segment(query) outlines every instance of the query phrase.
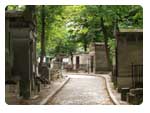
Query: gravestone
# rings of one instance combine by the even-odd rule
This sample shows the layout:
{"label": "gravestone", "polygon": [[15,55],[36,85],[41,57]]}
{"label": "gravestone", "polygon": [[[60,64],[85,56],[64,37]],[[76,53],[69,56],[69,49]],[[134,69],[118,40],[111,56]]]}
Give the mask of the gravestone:
{"label": "gravestone", "polygon": [[56,59],[53,59],[51,63],[51,67],[50,72],[51,80],[53,80],[53,81],[58,79],[61,78],[62,78],[62,62],[61,58],[56,57]]}

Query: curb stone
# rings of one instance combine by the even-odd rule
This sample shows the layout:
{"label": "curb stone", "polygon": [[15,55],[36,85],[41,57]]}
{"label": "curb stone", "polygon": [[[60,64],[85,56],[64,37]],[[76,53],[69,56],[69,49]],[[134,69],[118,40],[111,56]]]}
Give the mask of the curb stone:
{"label": "curb stone", "polygon": [[98,75],[98,76],[95,74],[95,76],[99,77],[101,77],[105,79],[106,88],[109,95],[111,99],[115,106],[116,105],[120,105],[119,101],[118,101],[112,92],[110,87],[109,82],[107,78],[108,77],[106,77],[102,75]]}

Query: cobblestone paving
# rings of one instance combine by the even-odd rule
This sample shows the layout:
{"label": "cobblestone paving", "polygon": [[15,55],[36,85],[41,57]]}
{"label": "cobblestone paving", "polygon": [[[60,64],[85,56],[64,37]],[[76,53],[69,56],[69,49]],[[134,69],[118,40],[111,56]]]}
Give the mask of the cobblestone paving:
{"label": "cobblestone paving", "polygon": [[106,89],[105,82],[103,78],[91,76],[77,75],[69,75],[69,76],[71,79],[70,80],[58,94],[54,96],[55,97],[51,100],[49,100],[48,104],[55,105],[98,105],[96,104],[105,105],[111,105],[113,104],[109,97],[107,92]]}

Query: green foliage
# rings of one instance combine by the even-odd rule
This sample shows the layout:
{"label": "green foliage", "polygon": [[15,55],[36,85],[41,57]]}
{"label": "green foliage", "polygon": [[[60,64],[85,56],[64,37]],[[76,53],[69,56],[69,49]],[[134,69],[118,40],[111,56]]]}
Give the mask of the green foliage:
{"label": "green foliage", "polygon": [[[46,50],[46,54],[50,56],[54,56],[62,53],[67,55],[71,54],[75,52],[84,51],[88,51],[88,47],[91,42],[103,42],[104,40],[104,35],[102,31],[101,20],[102,18],[104,22],[104,26],[106,30],[108,40],[108,44],[110,51],[110,55],[113,56],[114,54],[115,43],[114,42],[114,31],[118,29],[126,28],[124,29],[138,28],[142,29],[143,27],[143,10],[141,6],[131,5],[130,6],[126,5],[123,6],[119,5],[94,5],[62,6],[56,5],[51,6],[47,5],[46,7],[45,5],[45,28]],[[37,51],[39,55],[40,53],[40,46],[41,40],[40,42],[41,32],[41,6],[36,6],[37,26]],[[25,9],[25,6],[13,6],[11,5],[6,8],[9,10],[21,10]]]}
{"label": "green foliage", "polygon": [[[45,18],[46,26],[46,50],[47,54],[51,55],[51,54],[55,55],[61,53],[68,54],[72,54],[73,52],[80,51],[84,51],[86,48],[88,51],[88,45],[92,42],[102,42],[105,40],[104,39],[101,26],[101,18],[103,18],[108,38],[108,43],[110,50],[111,57],[113,54],[115,46],[113,38],[114,38],[113,33],[117,25],[120,29],[124,28],[128,29],[129,28],[142,28],[143,24],[143,20],[142,7],[138,6],[98,6],[98,5],[92,6],[45,6],[46,14],[46,20]],[[38,43],[40,43],[41,24],[39,8],[40,10],[41,6],[37,6],[38,32]],[[38,44],[37,48],[40,48],[40,44]]]}
{"label": "green foliage", "polygon": [[23,11],[25,10],[25,6],[23,5],[8,5],[7,7],[6,5],[6,10],[10,10]]}
{"label": "green foliage", "polygon": [[110,51],[110,58],[111,64],[114,57],[115,57],[115,53],[116,43],[115,39],[110,39],[109,37],[108,44]]}

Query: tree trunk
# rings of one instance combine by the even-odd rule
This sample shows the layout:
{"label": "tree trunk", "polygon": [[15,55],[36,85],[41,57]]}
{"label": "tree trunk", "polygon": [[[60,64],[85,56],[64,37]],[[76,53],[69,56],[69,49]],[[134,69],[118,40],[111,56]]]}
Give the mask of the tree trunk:
{"label": "tree trunk", "polygon": [[87,38],[86,34],[83,38],[85,39],[83,39],[84,41],[83,45],[84,49],[84,52],[87,52],[87,39],[85,38]]}
{"label": "tree trunk", "polygon": [[108,41],[108,37],[106,29],[104,25],[104,21],[102,17],[101,18],[101,23],[102,31],[104,36],[104,40],[106,53],[107,63],[110,68],[110,59],[109,54]]}
{"label": "tree trunk", "polygon": [[113,25],[114,27],[114,35],[115,37],[116,33],[120,31],[119,28],[118,24],[118,20],[116,18],[115,21]]}
{"label": "tree trunk", "polygon": [[71,51],[71,71],[73,68],[73,53]]}
{"label": "tree trunk", "polygon": [[39,65],[42,66],[44,57],[45,55],[45,10],[44,5],[42,5],[41,14],[42,30],[41,35],[41,50],[40,63]]}
{"label": "tree trunk", "polygon": [[84,43],[84,52],[87,52],[87,45],[88,44]]}

